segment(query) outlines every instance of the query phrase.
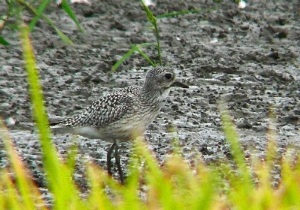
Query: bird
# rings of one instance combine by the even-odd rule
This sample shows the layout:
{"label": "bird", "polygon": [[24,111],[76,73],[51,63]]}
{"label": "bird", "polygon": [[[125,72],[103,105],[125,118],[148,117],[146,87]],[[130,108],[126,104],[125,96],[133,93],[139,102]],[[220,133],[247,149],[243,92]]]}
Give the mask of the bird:
{"label": "bird", "polygon": [[50,124],[51,128],[57,131],[81,136],[92,139],[98,139],[113,143],[107,153],[107,170],[109,175],[112,175],[111,169],[112,165],[112,154],[114,154],[116,164],[121,183],[124,183],[124,177],[120,162],[120,157],[118,151],[118,142],[124,142],[132,140],[142,135],[158,114],[165,103],[170,91],[171,87],[176,87],[187,88],[189,86],[177,80],[173,69],[166,67],[156,67],[149,70],[146,74],[144,82],[142,86],[130,86],[123,88],[117,89],[93,102],[79,113],[65,118],[55,123]]}

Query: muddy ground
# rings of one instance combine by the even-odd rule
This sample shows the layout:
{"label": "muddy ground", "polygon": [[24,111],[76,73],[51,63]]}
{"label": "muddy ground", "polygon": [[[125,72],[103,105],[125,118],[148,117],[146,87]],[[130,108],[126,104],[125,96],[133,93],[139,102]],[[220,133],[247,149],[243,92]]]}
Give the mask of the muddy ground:
{"label": "muddy ground", "polygon": [[[278,151],[280,155],[287,151],[298,152],[300,145],[299,131],[300,103],[300,26],[299,22],[300,8],[298,1],[253,1],[244,9],[240,9],[230,1],[225,1],[220,4],[209,1],[159,1],[152,9],[156,15],[185,10],[200,10],[195,13],[159,19],[163,63],[174,69],[179,78],[191,87],[187,90],[173,89],[165,107],[146,132],[147,142],[161,164],[172,150],[172,137],[178,137],[185,158],[192,164],[200,159],[199,152],[207,163],[223,160],[230,157],[222,129],[218,107],[220,99],[225,100],[237,127],[243,147],[248,158],[253,156],[263,158],[266,145],[266,132],[269,126],[269,114],[272,110],[275,114],[276,140],[279,146]],[[93,0],[91,5],[73,5],[79,20],[84,28],[84,33],[80,32],[61,8],[51,5],[46,13],[74,42],[76,46],[65,46],[51,27],[44,22],[39,22],[32,35],[32,40],[35,50],[45,97],[45,102],[50,118],[66,116],[77,112],[115,87],[122,87],[134,84],[142,84],[145,73],[151,66],[140,55],[136,54],[125,62],[115,73],[111,73],[111,67],[132,45],[156,41],[138,1],[99,1]],[[38,185],[42,188],[45,184],[41,168],[41,154],[36,134],[33,130],[33,124],[25,74],[17,32],[6,29],[2,33],[13,45],[6,47],[0,46],[0,115],[7,124],[12,138],[21,156],[31,170]],[[91,140],[79,137],[74,140],[79,144],[78,172],[75,177],[79,183],[84,183],[79,164],[90,158],[105,169],[107,148],[110,144],[100,140]],[[53,135],[53,139],[62,157],[73,143],[71,135]],[[123,165],[125,169],[130,153],[130,144],[124,143],[121,147]],[[8,164],[2,142],[0,142],[0,166],[5,168]],[[156,59],[155,47],[143,49],[151,58]],[[5,4],[0,3],[0,13],[5,12]],[[176,133],[168,132],[170,126],[175,127]],[[275,177],[275,186],[280,176],[279,172]],[[30,20],[30,15],[24,15],[25,20]]]}

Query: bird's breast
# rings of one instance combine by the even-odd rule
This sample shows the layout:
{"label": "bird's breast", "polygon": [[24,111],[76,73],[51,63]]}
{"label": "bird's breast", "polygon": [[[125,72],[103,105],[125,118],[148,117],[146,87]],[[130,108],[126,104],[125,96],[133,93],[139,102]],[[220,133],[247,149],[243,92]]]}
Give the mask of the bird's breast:
{"label": "bird's breast", "polygon": [[104,137],[104,138],[111,139],[115,139],[119,141],[128,141],[134,139],[139,136],[142,136],[145,131],[149,125],[152,122],[159,112],[159,108],[157,107],[154,109],[144,109],[130,115],[111,124],[104,129],[100,129],[102,130],[101,132]]}

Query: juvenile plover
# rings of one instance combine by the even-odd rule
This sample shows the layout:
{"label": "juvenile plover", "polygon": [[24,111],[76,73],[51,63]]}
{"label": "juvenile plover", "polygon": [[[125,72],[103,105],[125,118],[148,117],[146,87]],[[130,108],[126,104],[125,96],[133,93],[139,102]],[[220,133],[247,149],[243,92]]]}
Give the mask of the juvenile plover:
{"label": "juvenile plover", "polygon": [[158,114],[170,92],[170,88],[174,86],[184,88],[188,88],[188,86],[176,80],[174,71],[172,69],[164,67],[159,67],[151,69],[147,73],[143,86],[131,86],[113,91],[113,92],[95,101],[80,113],[66,118],[59,122],[51,125],[51,128],[65,132],[83,136],[88,138],[99,139],[113,143],[107,154],[107,169],[109,174],[111,175],[111,161],[113,151],[121,182],[124,183],[124,178],[120,162],[120,157],[118,153],[118,147],[117,142],[122,142],[132,140],[139,136],[141,136],[150,124]]}

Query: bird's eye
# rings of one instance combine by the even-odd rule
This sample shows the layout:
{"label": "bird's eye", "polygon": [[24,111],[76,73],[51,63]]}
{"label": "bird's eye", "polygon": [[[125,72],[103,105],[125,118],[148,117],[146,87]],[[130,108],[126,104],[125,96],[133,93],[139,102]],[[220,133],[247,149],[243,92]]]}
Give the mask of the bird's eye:
{"label": "bird's eye", "polygon": [[170,80],[173,76],[171,73],[166,73],[165,76],[166,79]]}

